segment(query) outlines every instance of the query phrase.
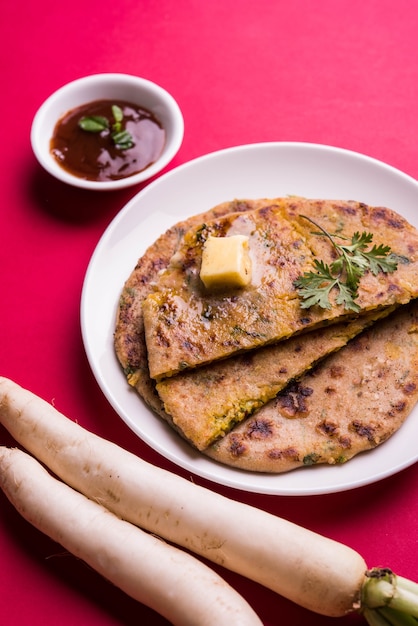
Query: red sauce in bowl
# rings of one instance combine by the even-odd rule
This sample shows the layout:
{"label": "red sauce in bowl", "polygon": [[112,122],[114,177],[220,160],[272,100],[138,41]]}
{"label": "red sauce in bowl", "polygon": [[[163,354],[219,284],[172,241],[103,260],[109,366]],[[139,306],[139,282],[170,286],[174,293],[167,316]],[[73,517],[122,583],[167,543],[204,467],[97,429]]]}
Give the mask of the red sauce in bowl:
{"label": "red sauce in bowl", "polygon": [[[146,109],[126,101],[98,100],[78,107],[66,113],[56,124],[50,144],[50,151],[60,166],[70,173],[80,178],[96,181],[110,181],[128,177],[144,170],[156,161],[164,148],[165,140],[165,131],[160,122]],[[134,146],[127,148],[118,147],[112,139],[111,125],[113,121],[112,106],[118,105],[123,114],[122,127],[131,135]],[[78,125],[82,117],[100,116],[109,120],[111,127],[98,133],[85,131]]]}

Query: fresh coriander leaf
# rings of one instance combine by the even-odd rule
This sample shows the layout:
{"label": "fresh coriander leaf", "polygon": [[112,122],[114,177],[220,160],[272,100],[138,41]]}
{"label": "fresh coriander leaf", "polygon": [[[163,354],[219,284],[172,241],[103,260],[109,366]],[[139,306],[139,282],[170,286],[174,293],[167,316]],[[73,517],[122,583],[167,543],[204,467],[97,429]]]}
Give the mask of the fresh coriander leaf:
{"label": "fresh coriander leaf", "polygon": [[301,308],[310,308],[311,306],[318,305],[322,308],[330,309],[331,305],[329,299],[329,294],[332,288],[337,285],[338,280],[332,275],[330,267],[322,261],[315,260],[314,263],[317,272],[306,272],[298,279],[293,283],[299,289],[299,294],[303,300],[301,304]]}
{"label": "fresh coriander leaf", "polygon": [[346,284],[349,289],[354,293],[356,293],[358,288],[361,276],[363,275],[367,268],[367,263],[365,263],[363,259],[359,260],[360,259],[349,259],[344,256],[344,266],[342,270],[339,274],[341,276],[345,270],[346,278]]}
{"label": "fresh coriander leaf", "polygon": [[[382,244],[378,246],[374,245],[371,250],[367,250],[368,245],[372,242],[373,237],[372,233],[362,232],[364,233],[355,232],[350,238],[337,234],[331,234],[311,219],[301,215],[321,230],[311,233],[320,236],[324,236],[328,238],[338,255],[337,259],[328,265],[322,261],[314,260],[314,266],[317,272],[306,272],[298,279],[294,283],[302,300],[301,307],[306,308],[316,305],[327,309],[331,308],[330,293],[333,289],[337,289],[336,302],[339,305],[343,304],[346,309],[358,312],[360,308],[355,300],[358,296],[358,286],[362,277],[368,269],[375,275],[381,271],[385,273],[394,272],[397,268],[398,259],[396,255],[390,254],[390,247]],[[337,238],[351,243],[337,243]]]}
{"label": "fresh coriander leaf", "polygon": [[303,300],[301,304],[301,308],[305,309],[309,309],[313,306],[317,305],[325,309],[330,309],[331,307],[329,296],[330,291],[334,287],[335,283],[331,282],[324,286],[319,289],[304,287],[300,289],[300,294]]}
{"label": "fresh coriander leaf", "polygon": [[345,309],[351,310],[355,312],[359,312],[360,308],[358,304],[354,301],[357,297],[357,291],[354,292],[349,286],[338,280],[337,285],[339,292],[336,298],[336,302],[338,305],[343,304]]}
{"label": "fresh coriander leaf", "polygon": [[378,247],[374,246],[370,251],[361,253],[368,261],[370,267],[370,271],[376,276],[380,270],[385,273],[393,273],[397,268],[398,263],[394,255],[390,256],[390,246],[378,245]]}
{"label": "fresh coriander leaf", "polygon": [[79,127],[88,132],[98,133],[109,128],[109,122],[105,117],[101,116],[85,116],[80,119],[78,123]]}
{"label": "fresh coriander leaf", "polygon": [[358,250],[365,250],[368,244],[372,241],[373,237],[371,233],[364,232],[360,235],[358,231],[353,234],[351,241],[351,245],[346,245],[340,244],[341,248],[343,248],[350,252],[354,253]]}

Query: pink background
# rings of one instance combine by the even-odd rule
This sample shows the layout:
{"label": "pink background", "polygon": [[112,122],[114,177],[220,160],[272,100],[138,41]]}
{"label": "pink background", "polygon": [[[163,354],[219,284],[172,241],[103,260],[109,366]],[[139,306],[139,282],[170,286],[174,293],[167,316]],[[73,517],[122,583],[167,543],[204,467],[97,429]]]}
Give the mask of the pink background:
{"label": "pink background", "polygon": [[[33,116],[43,100],[64,83],[87,74],[101,72],[131,72],[161,84],[176,97],[185,117],[185,137],[181,150],[165,171],[206,153],[241,144],[268,141],[302,141],[328,144],[361,152],[386,162],[417,178],[418,100],[418,14],[410,0],[258,0],[100,0],[61,2],[54,0],[22,1],[3,4],[0,37],[2,47],[0,269],[1,283],[0,372],[47,399],[72,419],[156,464],[185,475],[136,438],[113,411],[101,393],[87,363],[81,338],[79,319],[80,294],[87,265],[101,235],[114,216],[141,187],[103,195],[69,188],[43,173],[32,153],[28,137]],[[0,623],[7,625],[162,625],[168,623],[153,611],[131,600],[24,522],[0,493]],[[416,577],[418,558],[418,469],[416,465],[377,484],[344,493],[312,497],[276,497],[250,494],[212,485],[214,490],[281,516],[350,545],[362,553],[369,565],[387,565],[406,577]],[[252,582],[218,568],[220,572],[250,602],[266,626],[282,624],[332,625],[334,620],[311,614]],[[364,623],[361,617],[351,616],[338,621],[343,625]],[[0,430],[1,443],[13,443],[4,430]],[[208,485],[196,476],[196,483]]]}

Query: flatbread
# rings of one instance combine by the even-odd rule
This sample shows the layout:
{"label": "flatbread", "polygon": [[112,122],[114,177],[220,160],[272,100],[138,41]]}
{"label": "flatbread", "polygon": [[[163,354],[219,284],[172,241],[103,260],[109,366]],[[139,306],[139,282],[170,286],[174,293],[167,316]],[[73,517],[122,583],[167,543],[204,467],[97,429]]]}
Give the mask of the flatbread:
{"label": "flatbread", "polygon": [[392,309],[389,307],[383,311],[368,313],[353,321],[337,323],[327,327],[314,330],[307,334],[298,335],[274,345],[270,345],[184,372],[175,376],[164,379],[156,385],[157,392],[164,404],[164,409],[183,436],[199,450],[203,450],[228,432],[235,426],[248,417],[277,395],[289,382],[298,378],[323,358],[344,346],[351,339],[379,318],[388,315]]}
{"label": "flatbread", "polygon": [[326,359],[297,382],[292,383],[274,399],[206,451],[206,455],[226,465],[251,471],[277,473],[319,464],[342,464],[358,454],[384,443],[403,423],[418,400],[418,300],[402,307],[355,338],[346,346]]}
{"label": "flatbread", "polygon": [[[153,244],[148,249],[140,259],[127,280],[123,288],[118,309],[114,340],[116,353],[128,382],[155,413],[165,420],[185,438],[184,433],[165,410],[163,401],[156,391],[156,383],[149,375],[147,346],[145,341],[144,322],[142,309],[143,301],[153,291],[155,282],[177,252],[185,234],[191,227],[202,224],[225,215],[250,212],[271,205],[273,201],[268,199],[258,200],[237,200],[224,203],[205,213],[188,219],[172,227]],[[390,242],[402,242],[399,248],[405,252],[405,266],[415,268],[418,249],[415,230],[399,216],[388,209],[380,208],[371,209],[358,203],[334,202],[335,214],[339,220],[340,213],[353,212],[359,220],[361,215],[366,215],[366,222],[382,233],[382,243],[388,244],[384,231],[389,228],[391,234]],[[228,446],[235,435],[242,434],[242,429],[251,420],[247,420],[241,427],[237,427],[218,444],[206,449],[205,453],[223,463],[257,471],[283,471],[299,465],[292,457],[290,463],[275,463],[273,468],[271,458],[266,464],[266,454],[261,454],[260,447],[255,444],[256,438],[247,439],[247,444],[254,453],[236,454],[237,445],[233,454]],[[401,263],[401,277],[391,283],[396,294],[414,293],[414,283],[412,279],[408,282],[407,272],[402,273],[403,263]],[[329,218],[323,201],[314,201],[316,216],[324,224]],[[350,338],[351,334],[344,331],[339,337],[338,342],[345,336],[343,343]],[[292,200],[293,211],[299,205],[300,199]],[[314,360],[305,359],[306,367],[311,367]],[[335,216],[331,225],[326,225],[331,230],[335,229]],[[358,230],[367,230],[360,220]],[[281,387],[288,382],[282,375]],[[298,375],[302,373],[304,363],[298,369]],[[229,374],[234,375],[232,367]],[[268,444],[274,444],[272,438]],[[327,332],[326,328],[319,332]],[[246,352],[247,360],[250,352]],[[251,367],[246,369],[251,373]]]}
{"label": "flatbread", "polygon": [[[358,202],[341,202],[295,198],[278,198],[264,203],[260,208],[247,212],[231,213],[191,228],[184,236],[167,269],[159,274],[151,293],[144,299],[143,310],[149,369],[151,377],[160,380],[189,368],[198,367],[243,351],[260,347],[331,322],[352,317],[352,313],[334,301],[330,309],[315,307],[308,310],[301,308],[299,296],[294,283],[303,273],[314,269],[314,259],[322,259],[326,264],[335,260],[335,249],[327,237],[321,237],[313,231],[318,230],[304,216],[312,217],[329,232],[351,238],[355,232],[369,231],[374,234],[373,243],[388,245],[398,257],[404,260],[393,274],[368,272],[361,278],[356,302],[363,312],[406,302],[418,295],[418,232],[393,211],[379,207],[370,207]],[[239,234],[248,235],[252,267],[252,283],[244,289],[229,289],[222,293],[204,289],[199,276],[203,244],[210,234],[220,236]]]}
{"label": "flatbread", "polygon": [[116,354],[128,382],[139,394],[150,407],[166,420],[171,421],[164,411],[163,405],[155,389],[155,382],[151,379],[149,374],[147,350],[145,340],[142,306],[144,299],[151,292],[161,270],[166,268],[177,249],[186,231],[196,224],[200,224],[232,212],[234,213],[250,211],[263,205],[264,200],[236,200],[222,203],[206,212],[196,215],[174,225],[161,235],[145,252],[138,260],[137,264],[124,284],[118,304],[114,338],[114,345]]}

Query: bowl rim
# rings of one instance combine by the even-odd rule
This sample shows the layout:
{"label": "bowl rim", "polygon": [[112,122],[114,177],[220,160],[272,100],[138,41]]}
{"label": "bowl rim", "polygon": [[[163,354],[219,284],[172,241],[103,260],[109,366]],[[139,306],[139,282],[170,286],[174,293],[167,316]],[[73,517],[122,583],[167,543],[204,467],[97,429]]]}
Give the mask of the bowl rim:
{"label": "bowl rim", "polygon": [[[83,76],[64,84],[49,95],[39,107],[33,118],[30,131],[30,140],[33,152],[40,165],[51,175],[60,181],[79,188],[103,191],[109,191],[134,186],[149,179],[161,171],[174,157],[180,148],[184,135],[184,120],[182,112],[176,100],[165,88],[150,80],[136,75],[117,72],[106,72]],[[172,121],[170,125],[172,133],[166,140],[166,144],[160,157],[152,164],[140,172],[131,176],[113,181],[94,181],[80,178],[68,172],[55,161],[47,148],[50,138],[46,138],[42,130],[51,108],[68,94],[75,93],[84,87],[107,84],[122,85],[137,87],[148,92],[163,105]]]}

